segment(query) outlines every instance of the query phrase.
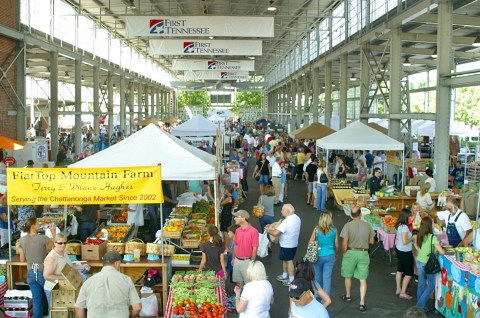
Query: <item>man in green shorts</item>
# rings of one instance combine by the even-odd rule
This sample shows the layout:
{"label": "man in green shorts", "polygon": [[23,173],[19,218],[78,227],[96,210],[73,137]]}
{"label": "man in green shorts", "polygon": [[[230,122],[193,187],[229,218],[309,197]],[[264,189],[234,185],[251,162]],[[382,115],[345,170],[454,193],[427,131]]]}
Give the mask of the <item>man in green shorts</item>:
{"label": "man in green shorts", "polygon": [[369,266],[370,260],[368,250],[370,244],[374,244],[374,239],[375,233],[371,225],[361,220],[361,211],[359,206],[354,206],[351,211],[351,216],[353,220],[345,225],[342,230],[340,236],[343,240],[342,249],[343,247],[343,255],[341,273],[345,280],[345,293],[341,298],[345,301],[351,301],[351,280],[353,276],[360,281],[360,311],[364,312],[367,308],[365,304],[365,299],[367,288],[367,280],[369,272]]}

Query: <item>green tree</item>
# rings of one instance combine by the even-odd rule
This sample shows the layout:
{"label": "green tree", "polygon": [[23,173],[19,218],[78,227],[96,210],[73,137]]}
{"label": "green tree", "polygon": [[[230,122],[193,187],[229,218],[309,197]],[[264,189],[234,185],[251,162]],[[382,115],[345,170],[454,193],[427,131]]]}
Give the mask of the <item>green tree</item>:
{"label": "green tree", "polygon": [[474,126],[480,125],[480,88],[476,87],[464,87],[456,89],[456,93],[455,120],[463,122],[467,125]]}
{"label": "green tree", "polygon": [[232,112],[237,115],[242,110],[250,108],[261,108],[262,104],[262,93],[260,92],[237,92],[236,95],[236,100],[232,108]]}
{"label": "green tree", "polygon": [[210,107],[210,99],[209,95],[207,91],[181,91],[178,95],[178,106],[181,107],[191,106],[198,107],[202,107],[203,116],[206,116]]}

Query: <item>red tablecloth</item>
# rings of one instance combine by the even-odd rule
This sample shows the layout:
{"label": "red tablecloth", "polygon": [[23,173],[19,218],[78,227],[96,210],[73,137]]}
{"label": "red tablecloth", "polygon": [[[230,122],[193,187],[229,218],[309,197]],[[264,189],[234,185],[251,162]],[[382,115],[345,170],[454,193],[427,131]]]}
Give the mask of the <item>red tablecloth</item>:
{"label": "red tablecloth", "polygon": [[[227,300],[227,295],[225,287],[224,281],[221,280],[219,286],[220,287],[215,288],[215,293],[220,303],[221,303],[224,307]],[[166,318],[170,318],[172,317],[173,303],[173,289],[174,288],[170,287],[164,317]],[[227,312],[225,312],[223,316],[225,318],[227,317]]]}

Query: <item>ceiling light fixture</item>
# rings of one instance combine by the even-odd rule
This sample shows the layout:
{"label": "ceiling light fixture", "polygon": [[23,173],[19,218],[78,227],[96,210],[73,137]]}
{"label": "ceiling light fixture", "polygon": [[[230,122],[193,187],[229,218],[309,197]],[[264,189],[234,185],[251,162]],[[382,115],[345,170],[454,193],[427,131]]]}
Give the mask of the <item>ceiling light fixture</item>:
{"label": "ceiling light fixture", "polygon": [[209,39],[214,39],[214,37],[213,36],[209,36]]}
{"label": "ceiling light fixture", "polygon": [[277,9],[274,5],[273,7],[274,1],[272,0],[269,1],[269,6],[267,7],[267,11],[271,11],[272,12],[277,10]]}
{"label": "ceiling light fixture", "polygon": [[46,70],[45,74],[50,75],[50,67],[47,67],[47,70]]}
{"label": "ceiling light fixture", "polygon": [[350,79],[350,81],[356,81],[357,79],[354,74],[353,72],[352,75]]}
{"label": "ceiling light fixture", "polygon": [[85,80],[83,74],[81,77],[81,82],[84,82]]}
{"label": "ceiling light fixture", "polygon": [[472,46],[476,47],[480,47],[480,36],[478,36],[474,39],[476,40],[472,43]]}
{"label": "ceiling light fixture", "polygon": [[133,1],[134,0],[122,0],[122,1],[126,6],[127,8],[131,9],[135,9],[136,7]]}
{"label": "ceiling light fixture", "polygon": [[248,56],[249,59],[254,60],[256,58],[253,56]]}
{"label": "ceiling light fixture", "polygon": [[30,67],[27,61],[26,63],[26,70],[29,70]]}
{"label": "ceiling light fixture", "polygon": [[409,59],[407,56],[402,64],[404,66],[411,66],[412,64],[409,60]]}
{"label": "ceiling light fixture", "polygon": [[435,49],[431,56],[433,59],[436,59],[438,56],[436,47]]}
{"label": "ceiling light fixture", "polygon": [[64,79],[69,79],[70,77],[68,71],[66,71],[65,70]]}

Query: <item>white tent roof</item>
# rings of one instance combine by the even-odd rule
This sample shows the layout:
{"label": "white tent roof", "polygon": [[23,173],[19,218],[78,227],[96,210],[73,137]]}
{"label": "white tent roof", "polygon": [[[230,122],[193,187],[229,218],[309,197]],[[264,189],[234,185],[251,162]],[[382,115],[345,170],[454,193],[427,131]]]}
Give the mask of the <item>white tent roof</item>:
{"label": "white tent roof", "polygon": [[202,116],[201,115],[197,115],[181,125],[177,126],[172,129],[172,134],[176,136],[216,136],[216,125]]}
{"label": "white tent roof", "polygon": [[96,167],[118,167],[141,166],[152,166],[160,163],[162,166],[162,180],[211,180],[215,179],[215,165],[216,157],[194,147],[165,132],[160,128],[153,124],[149,125],[122,141],[104,150],[71,165],[69,167],[79,168]]}
{"label": "white tent roof", "polygon": [[404,150],[404,144],[358,121],[351,124],[345,128],[321,139],[317,140],[317,146],[326,149],[358,150]]}

